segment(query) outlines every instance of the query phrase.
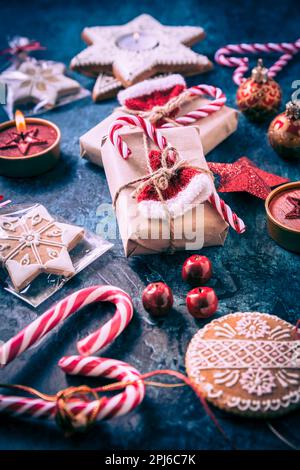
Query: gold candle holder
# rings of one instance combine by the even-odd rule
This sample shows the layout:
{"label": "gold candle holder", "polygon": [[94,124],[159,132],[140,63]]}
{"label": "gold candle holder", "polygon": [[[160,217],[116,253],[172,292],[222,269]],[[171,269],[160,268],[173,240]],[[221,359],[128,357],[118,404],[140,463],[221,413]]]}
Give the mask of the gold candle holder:
{"label": "gold candle holder", "polygon": [[300,253],[300,217],[299,220],[299,229],[294,226],[289,226],[288,218],[286,223],[282,223],[282,221],[278,220],[272,211],[272,200],[274,203],[275,199],[279,199],[279,196],[285,193],[292,195],[299,191],[299,197],[300,195],[300,181],[294,182],[285,184],[273,190],[268,196],[265,202],[265,206],[267,217],[267,226],[269,235],[280,245],[284,248],[288,250],[293,252]]}
{"label": "gold candle holder", "polygon": [[[55,166],[60,156],[60,147],[61,133],[58,127],[53,123],[47,120],[39,118],[24,118],[21,112],[16,112],[16,120],[11,120],[0,124],[0,139],[2,140],[0,148],[0,173],[2,176],[15,177],[32,177],[46,172]],[[26,148],[26,140],[30,140],[26,136],[31,133],[34,139],[39,142],[29,143],[30,149],[30,154],[23,153],[19,150],[19,144],[21,144],[21,149]],[[3,136],[12,136],[17,142],[10,145],[6,141],[7,145],[3,144]],[[43,144],[43,134],[49,139],[45,139]]]}

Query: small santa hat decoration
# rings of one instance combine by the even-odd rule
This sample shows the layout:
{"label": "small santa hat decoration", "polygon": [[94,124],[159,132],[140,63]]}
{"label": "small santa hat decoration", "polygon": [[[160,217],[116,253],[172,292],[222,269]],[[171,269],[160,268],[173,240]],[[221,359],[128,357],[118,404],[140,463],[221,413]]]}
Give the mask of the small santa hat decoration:
{"label": "small santa hat decoration", "polygon": [[139,83],[119,92],[117,96],[119,103],[129,109],[139,111],[149,111],[155,106],[163,106],[173,98],[182,93],[182,91],[187,89],[186,83],[183,77],[177,73],[172,75],[146,80]]}
{"label": "small santa hat decoration", "polygon": [[154,176],[140,186],[136,192],[136,198],[139,212],[145,217],[150,218],[158,218],[163,219],[169,217],[178,217],[199,204],[206,201],[212,193],[213,189],[213,184],[212,179],[209,174],[190,166],[185,165],[183,161],[178,161],[177,156],[174,150],[167,151],[151,150],[148,156],[148,161]]}

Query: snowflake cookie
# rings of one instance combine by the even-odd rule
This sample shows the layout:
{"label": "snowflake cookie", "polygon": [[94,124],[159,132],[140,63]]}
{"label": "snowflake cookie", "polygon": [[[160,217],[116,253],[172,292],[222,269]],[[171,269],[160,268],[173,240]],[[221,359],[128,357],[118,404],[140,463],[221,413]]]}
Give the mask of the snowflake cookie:
{"label": "snowflake cookie", "polygon": [[20,217],[8,215],[0,216],[0,260],[8,272],[15,289],[19,291],[23,289],[41,273],[44,272],[68,277],[74,274],[75,271],[69,253],[79,242],[84,237],[84,232],[83,228],[76,226],[58,222],[54,219],[42,205],[38,205]]}
{"label": "snowflake cookie", "polygon": [[300,341],[295,334],[295,327],[289,323],[273,315],[256,312],[238,312],[213,321],[197,332],[189,344],[186,355],[186,367],[188,375],[198,391],[209,401],[221,409],[245,416],[264,417],[282,415],[300,406]]}
{"label": "snowflake cookie", "polygon": [[100,73],[113,72],[114,76],[125,86],[129,86],[135,83],[158,73],[181,72],[188,75],[206,72],[212,68],[212,64],[206,56],[196,53],[188,47],[204,38],[205,34],[203,28],[188,26],[164,26],[149,15],[142,14],[123,26],[104,26],[88,27],[83,30],[82,37],[89,47],[74,57],[71,62],[71,68],[91,76],[96,76]]}

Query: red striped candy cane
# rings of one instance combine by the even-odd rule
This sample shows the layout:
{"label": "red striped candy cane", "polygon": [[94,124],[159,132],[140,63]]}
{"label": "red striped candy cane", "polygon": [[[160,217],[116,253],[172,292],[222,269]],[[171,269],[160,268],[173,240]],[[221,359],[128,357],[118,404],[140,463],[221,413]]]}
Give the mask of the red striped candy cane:
{"label": "red striped candy cane", "polygon": [[[120,136],[120,129],[124,126],[130,125],[137,126],[143,129],[147,136],[152,139],[161,150],[165,148],[169,145],[167,141],[158,130],[154,128],[150,122],[139,116],[127,117],[128,116],[123,116],[116,119],[112,124],[109,131],[109,136],[111,142],[122,157],[126,159],[130,154],[130,150],[127,145]],[[209,200],[224,220],[235,230],[239,233],[243,233],[245,230],[245,224],[218,195],[215,190],[209,198]],[[155,136],[155,140],[154,137],[153,132]]]}
{"label": "red striped candy cane", "polygon": [[246,227],[242,219],[238,217],[236,213],[232,211],[230,207],[227,205],[223,199],[221,199],[217,192],[215,190],[209,198],[209,201],[219,214],[236,232],[240,234],[245,233]]}
{"label": "red striped candy cane", "polygon": [[[134,383],[126,386],[124,390],[120,393],[111,397],[102,396],[100,404],[95,400],[88,402],[75,398],[67,403],[68,410],[72,415],[87,419],[91,417],[95,409],[97,409],[96,421],[99,421],[123,415],[131,411],[141,403],[145,394],[145,387],[142,380],[136,380],[140,377],[140,373],[133,367],[128,364],[118,360],[94,357],[71,356],[62,358],[59,363],[60,366],[67,374],[111,378],[125,383],[135,381]],[[57,407],[56,402],[51,402],[38,398],[29,398],[17,396],[0,395],[0,412],[5,412],[17,416],[31,417],[37,419],[55,419],[57,412]]]}
{"label": "red striped candy cane", "polygon": [[72,314],[78,310],[94,302],[101,302],[107,301],[112,303],[117,307],[113,318],[96,331],[77,343],[77,348],[80,354],[87,355],[94,353],[113,341],[125,328],[132,318],[133,312],[133,306],[129,295],[117,287],[109,286],[92,286],[78,291],[70,295],[51,308],[26,327],[14,337],[0,346],[0,366],[4,366],[18,356],[43,337],[56,326],[62,322]]}
{"label": "red striped candy cane", "polygon": [[142,380],[136,381],[140,376],[140,373],[133,367],[121,361],[110,359],[91,357],[71,356],[62,358],[59,362],[59,365],[66,374],[75,375],[81,375],[91,377],[101,377],[111,378],[123,382],[128,382],[137,381],[134,383],[126,386],[125,391],[106,400],[101,407],[98,416],[98,420],[110,418],[128,413],[141,403],[145,395],[145,386]]}
{"label": "red striped candy cane", "polygon": [[270,67],[268,73],[269,77],[273,78],[281,71],[300,49],[300,38],[292,43],[283,42],[281,43],[249,43],[251,44],[243,43],[234,45],[230,44],[218,49],[215,55],[215,61],[221,65],[231,67],[237,67],[233,74],[233,79],[236,84],[240,85],[244,79],[244,74],[249,70],[249,61],[247,57],[238,58],[233,56],[227,57],[231,54],[240,54],[249,53],[254,54],[269,53],[282,53],[278,60]]}
{"label": "red striped candy cane", "polygon": [[120,130],[125,126],[129,126],[140,127],[149,138],[162,150],[167,146],[167,142],[164,136],[147,120],[139,116],[121,116],[114,121],[110,127],[109,132],[109,137],[111,142],[123,158],[127,159],[131,153],[131,151],[120,135]]}
{"label": "red striped candy cane", "polygon": [[[184,126],[189,125],[214,113],[218,111],[223,107],[226,102],[226,97],[220,88],[215,87],[210,85],[198,85],[192,87],[187,90],[191,95],[195,95],[202,96],[206,95],[214,98],[215,99],[197,109],[190,112],[182,116],[172,119],[177,123]],[[165,123],[160,127],[165,128],[173,127],[175,125],[171,123]]]}

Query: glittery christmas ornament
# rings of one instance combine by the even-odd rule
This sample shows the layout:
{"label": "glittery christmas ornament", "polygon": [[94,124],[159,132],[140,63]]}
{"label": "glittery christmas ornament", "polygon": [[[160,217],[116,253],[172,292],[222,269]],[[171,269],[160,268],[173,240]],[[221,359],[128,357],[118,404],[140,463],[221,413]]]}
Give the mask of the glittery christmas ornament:
{"label": "glittery christmas ornament", "polygon": [[269,141],[272,146],[279,155],[285,158],[300,158],[300,101],[296,101],[287,103],[285,112],[280,114],[275,118],[274,118],[269,127],[268,134]]}
{"label": "glittery christmas ornament", "polygon": [[259,59],[256,67],[252,71],[251,77],[243,81],[239,87],[237,93],[237,104],[240,110],[250,119],[254,121],[263,121],[278,110],[281,102],[281,89],[277,82],[268,76],[268,69],[263,66],[262,59]]}
{"label": "glittery christmas ornament", "polygon": [[280,185],[289,181],[289,179],[264,171],[257,167],[251,160],[246,157],[242,157],[232,164],[230,163],[216,163],[212,162],[208,163],[210,170],[215,174],[220,175],[220,183],[218,187],[218,192],[238,192],[245,191],[253,195],[262,199],[265,199],[271,191],[271,187]]}

